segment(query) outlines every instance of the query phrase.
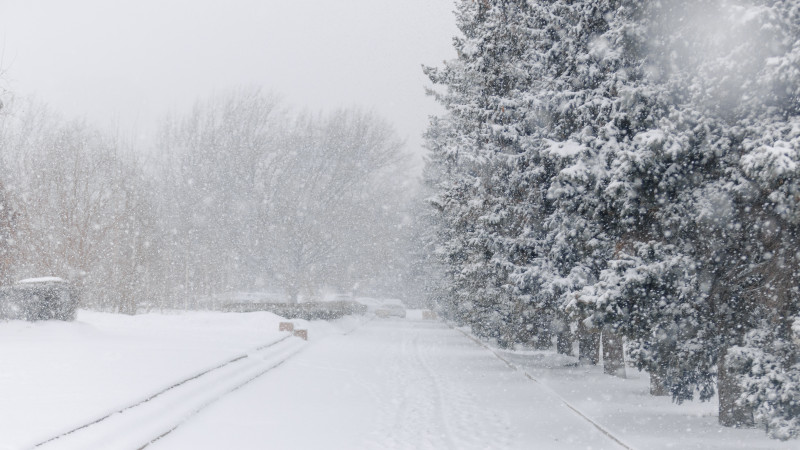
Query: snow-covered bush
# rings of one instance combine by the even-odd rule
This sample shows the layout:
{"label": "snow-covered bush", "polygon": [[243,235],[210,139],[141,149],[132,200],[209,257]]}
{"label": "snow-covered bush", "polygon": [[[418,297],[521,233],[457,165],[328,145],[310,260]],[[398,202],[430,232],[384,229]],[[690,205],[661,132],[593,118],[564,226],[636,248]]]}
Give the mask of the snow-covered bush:
{"label": "snow-covered bush", "polygon": [[765,324],[766,327],[750,331],[745,338],[744,345],[732,348],[727,357],[729,366],[740,378],[743,388],[739,403],[753,408],[756,422],[765,428],[770,437],[783,440],[800,437],[800,364],[797,345],[781,337],[779,332]]}

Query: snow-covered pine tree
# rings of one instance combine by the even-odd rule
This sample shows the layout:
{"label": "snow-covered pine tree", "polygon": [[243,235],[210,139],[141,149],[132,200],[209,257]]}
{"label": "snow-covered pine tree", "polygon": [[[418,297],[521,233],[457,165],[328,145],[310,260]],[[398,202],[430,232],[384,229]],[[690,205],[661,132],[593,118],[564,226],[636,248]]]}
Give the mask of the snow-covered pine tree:
{"label": "snow-covered pine tree", "polygon": [[[800,437],[800,361],[798,353],[798,340],[800,340],[800,326],[795,327],[792,338],[787,339],[785,329],[774,328],[770,321],[766,321],[746,334],[742,345],[731,349],[727,358],[728,367],[741,377],[743,392],[737,402],[753,409],[756,422],[763,426],[770,437],[783,440]],[[800,325],[800,321],[794,322]]]}
{"label": "snow-covered pine tree", "polygon": [[[588,118],[586,126],[570,138],[583,148],[559,175],[551,191],[559,197],[560,214],[570,219],[560,221],[566,229],[576,223],[581,226],[561,233],[579,237],[568,242],[571,249],[579,242],[587,249],[585,258],[572,261],[570,273],[576,281],[566,293],[569,309],[578,311],[597,327],[628,338],[634,361],[640,369],[648,369],[654,381],[663,381],[676,400],[691,398],[698,387],[704,399],[713,393],[711,371],[697,360],[704,355],[690,352],[697,344],[695,323],[703,306],[694,294],[700,291],[692,269],[695,264],[685,244],[690,236],[677,232],[674,227],[687,217],[683,199],[695,183],[694,178],[704,157],[690,136],[672,137],[665,125],[666,119],[675,112],[676,96],[662,80],[652,59],[654,28],[660,25],[658,4],[617,2],[607,15],[607,31],[600,37],[605,44],[604,59],[608,71],[591,93],[595,104],[606,105],[605,113]],[[653,393],[661,390],[657,382]]]}
{"label": "snow-covered pine tree", "polygon": [[[447,223],[445,245],[454,282],[453,301],[470,320],[498,333],[497,327],[529,323],[547,314],[545,306],[563,302],[587,324],[627,335],[634,361],[663,383],[677,400],[712,397],[716,386],[720,394],[720,422],[729,426],[748,423],[748,408],[736,407],[737,385],[724,363],[730,348],[776,354],[750,335],[765,327],[783,330],[797,311],[796,240],[798,93],[797,1],[730,2],[718,0],[666,2],[544,1],[518,5],[515,29],[530,38],[511,66],[488,43],[504,32],[490,26],[492,14],[515,2],[463,2],[459,8],[465,39],[455,42],[461,57],[440,71],[429,71],[433,81],[449,87],[439,98],[450,112],[431,127],[433,157],[444,174],[435,198]],[[752,396],[738,405],[756,407],[762,420],[787,420],[793,413]],[[504,300],[491,299],[476,313],[474,299],[492,297],[489,287],[515,295]],[[520,73],[510,69],[523,69],[515,84],[493,84],[504,75]],[[776,365],[790,381],[792,364]],[[498,274],[490,284],[480,271]],[[788,343],[787,331],[780,331],[780,338]]]}
{"label": "snow-covered pine tree", "polygon": [[529,132],[524,119],[528,109],[525,97],[531,81],[525,55],[530,42],[528,1],[461,1],[457,7],[457,22],[463,35],[453,41],[459,57],[440,68],[426,68],[426,73],[434,83],[445,88],[444,92],[431,92],[448,111],[446,116],[432,121],[428,134],[428,145],[432,155],[428,167],[435,167],[442,175],[431,184],[436,193],[431,201],[441,213],[440,252],[446,262],[448,275],[452,285],[450,295],[451,314],[469,324],[477,334],[497,339],[502,346],[526,341],[537,331],[532,326],[526,295],[510,283],[509,276],[519,258],[525,258],[516,240],[523,217],[518,210],[527,190],[519,186],[518,166],[526,145]]}
{"label": "snow-covered pine tree", "polygon": [[[709,0],[700,2],[693,1],[653,2],[647,14],[652,17],[648,31],[653,69],[649,75],[654,84],[665,85],[673,99],[669,115],[659,121],[659,137],[654,142],[662,166],[675,157],[670,169],[657,177],[660,187],[667,187],[656,217],[663,238],[662,257],[642,252],[643,261],[677,261],[656,269],[670,277],[659,277],[652,271],[621,270],[617,274],[618,279],[634,280],[629,289],[655,281],[658,289],[650,287],[643,292],[664,291],[663,315],[645,315],[657,332],[672,337],[674,344],[664,346],[669,340],[641,339],[632,353],[642,365],[665,360],[667,381],[676,399],[690,398],[699,387],[701,399],[711,396],[715,380],[720,400],[719,418],[722,425],[745,426],[753,420],[746,402],[736,403],[740,389],[726,363],[726,354],[745,342],[745,334],[767,322],[775,330],[789,330],[786,322],[796,309],[797,233],[796,208],[792,207],[797,186],[797,78],[798,7],[795,1],[732,2]],[[672,358],[652,357],[661,351]]]}
{"label": "snow-covered pine tree", "polygon": [[[619,224],[611,214],[603,193],[608,154],[617,150],[616,142],[631,138],[635,131],[649,126],[651,105],[627,85],[641,77],[640,39],[633,22],[640,9],[637,2],[600,1],[586,2],[463,2],[458,19],[466,38],[455,42],[460,57],[440,70],[428,69],[433,81],[448,86],[448,92],[438,97],[451,113],[431,126],[432,161],[446,176],[435,202],[443,212],[450,206],[445,251],[450,256],[454,285],[460,280],[464,286],[453,291],[459,305],[469,310],[479,328],[495,329],[499,326],[534,329],[546,344],[551,335],[543,332],[555,317],[565,330],[563,299],[594,280],[616,244],[607,232]],[[487,272],[499,269],[495,284],[487,283]],[[514,289],[501,290],[507,273]],[[511,295],[499,303],[496,298],[511,291]],[[599,333],[589,333],[589,341],[599,338]],[[570,352],[568,341],[559,347]]]}
{"label": "snow-covered pine tree", "polygon": [[750,32],[750,37],[734,55],[745,70],[731,90],[736,97],[733,117],[726,117],[724,123],[726,135],[734,144],[737,158],[728,175],[729,195],[735,206],[733,242],[724,242],[729,253],[742,261],[736,267],[726,267],[725,277],[733,282],[732,293],[748,306],[751,313],[746,328],[739,324],[737,330],[746,335],[725,343],[734,346],[726,352],[730,371],[740,376],[744,389],[738,397],[736,386],[725,400],[728,409],[753,408],[756,421],[765,427],[771,437],[786,439],[800,437],[800,375],[797,316],[800,306],[800,200],[800,2],[793,0],[761,0],[739,12],[737,18]]}
{"label": "snow-covered pine tree", "polygon": [[605,334],[606,364],[609,373],[622,373],[622,341],[618,338],[615,321],[595,314],[595,301],[575,302],[575,294],[585,287],[594,284],[619,241],[614,237],[631,233],[632,224],[624,216],[628,211],[615,204],[625,202],[625,189],[611,183],[610,173],[618,154],[628,151],[635,134],[653,127],[651,110],[655,108],[640,82],[644,72],[642,55],[643,45],[637,22],[642,10],[640,2],[616,1],[555,2],[536,2],[533,9],[540,32],[535,50],[529,57],[540,62],[541,70],[535,76],[540,80],[529,95],[535,98],[538,133],[536,167],[545,173],[537,187],[544,199],[547,215],[540,223],[540,247],[532,264],[524,268],[523,276],[540,298],[539,304],[551,302],[564,311],[563,307],[579,320],[579,343],[581,357],[596,363],[600,330]]}
{"label": "snow-covered pine tree", "polygon": [[[602,161],[610,161],[605,193],[611,201],[610,215],[626,226],[608,232],[617,242],[611,259],[594,284],[588,284],[577,298],[596,309],[592,319],[614,324],[631,339],[631,353],[637,364],[663,380],[677,401],[693,397],[698,388],[702,399],[714,393],[715,374],[720,398],[720,422],[726,425],[748,424],[748,409],[734,406],[738,390],[723,364],[728,347],[742,341],[743,335],[766,314],[774,325],[796,308],[791,298],[795,254],[787,256],[787,249],[796,248],[794,224],[787,218],[792,196],[774,191],[795,192],[787,179],[793,176],[797,147],[792,141],[796,110],[796,58],[797,34],[790,24],[798,24],[796,2],[760,2],[759,6],[716,1],[684,2],[654,2],[644,9],[641,22],[648,47],[643,100],[652,102],[650,131],[646,127]],[[599,164],[584,163],[597,172]],[[768,165],[767,176],[760,170]]]}

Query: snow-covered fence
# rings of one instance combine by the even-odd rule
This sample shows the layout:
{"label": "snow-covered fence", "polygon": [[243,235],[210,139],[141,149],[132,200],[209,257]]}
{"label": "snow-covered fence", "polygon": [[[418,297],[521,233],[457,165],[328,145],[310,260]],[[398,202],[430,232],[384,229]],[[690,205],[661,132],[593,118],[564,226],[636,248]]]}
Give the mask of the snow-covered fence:
{"label": "snow-covered fence", "polygon": [[221,306],[222,310],[230,312],[244,312],[267,311],[288,319],[321,320],[330,320],[339,318],[348,315],[362,315],[366,313],[367,306],[354,301],[335,301],[333,302],[310,302],[293,304],[283,303],[233,303]]}

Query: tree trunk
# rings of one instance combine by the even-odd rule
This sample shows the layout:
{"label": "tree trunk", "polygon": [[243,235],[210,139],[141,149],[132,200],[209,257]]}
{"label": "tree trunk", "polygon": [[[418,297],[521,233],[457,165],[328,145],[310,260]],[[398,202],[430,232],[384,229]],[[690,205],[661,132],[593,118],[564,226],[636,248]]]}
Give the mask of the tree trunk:
{"label": "tree trunk", "polygon": [[535,348],[539,350],[547,350],[552,348],[552,329],[550,317],[546,315],[542,315],[536,319],[536,337],[533,343]]}
{"label": "tree trunk", "polygon": [[727,352],[727,348],[721,352],[718,362],[718,375],[717,386],[719,401],[719,423],[724,426],[741,428],[754,426],[753,412],[750,408],[737,405],[736,402],[742,392],[735,376],[731,375],[726,368],[725,359]]}
{"label": "tree trunk", "polygon": [[626,378],[624,355],[624,349],[623,340],[621,336],[606,329],[602,333],[603,361],[604,373],[621,378]]}
{"label": "tree trunk", "polygon": [[548,350],[552,348],[552,336],[548,333],[539,333],[536,338],[535,348],[539,350]]}
{"label": "tree trunk", "polygon": [[540,328],[537,336],[535,344],[535,348],[539,350],[548,350],[552,348],[552,336],[551,331],[547,328]]}
{"label": "tree trunk", "polygon": [[655,396],[665,396],[669,395],[669,391],[662,376],[656,372],[650,372],[650,395]]}
{"label": "tree trunk", "polygon": [[557,341],[556,348],[558,353],[570,356],[573,356],[573,338],[571,333],[568,327],[566,327],[557,333]]}
{"label": "tree trunk", "polygon": [[578,321],[578,330],[577,330],[579,346],[579,361],[586,364],[597,365],[599,362],[600,334],[598,330],[590,330],[584,325],[583,321]]}

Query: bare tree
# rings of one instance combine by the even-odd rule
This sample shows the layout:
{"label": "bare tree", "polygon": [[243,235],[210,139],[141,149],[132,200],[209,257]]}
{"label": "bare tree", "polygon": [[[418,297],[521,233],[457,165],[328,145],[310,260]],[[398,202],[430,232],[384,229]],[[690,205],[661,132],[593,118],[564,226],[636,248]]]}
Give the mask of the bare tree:
{"label": "bare tree", "polygon": [[387,245],[397,236],[390,231],[399,220],[390,213],[397,212],[398,186],[392,176],[404,169],[402,146],[391,127],[373,115],[355,110],[341,110],[326,116],[301,115],[289,126],[281,137],[275,158],[264,162],[261,173],[263,242],[265,264],[294,302],[302,291],[311,295],[322,285],[341,286],[371,272],[376,266],[386,262]]}
{"label": "bare tree", "polygon": [[198,102],[190,113],[183,117],[171,117],[163,122],[159,139],[159,148],[164,155],[160,179],[160,190],[168,194],[160,199],[160,214],[169,233],[168,242],[172,282],[176,288],[174,293],[189,299],[198,295],[207,295],[216,291],[242,287],[252,284],[255,261],[254,247],[257,234],[258,195],[255,188],[258,169],[262,160],[269,157],[281,114],[276,97],[263,94],[258,89],[242,89],[217,95],[206,101]]}
{"label": "bare tree", "polygon": [[70,279],[81,288],[84,302],[103,308],[133,313],[142,296],[122,294],[130,274],[136,272],[136,266],[122,261],[120,249],[130,245],[128,237],[140,232],[132,210],[140,206],[131,204],[131,198],[145,196],[133,182],[139,172],[134,160],[124,158],[119,144],[81,122],[66,122],[40,105],[30,102],[3,117],[0,132],[4,163],[9,169],[9,184],[16,201],[15,241],[13,263],[15,277],[54,275]]}

